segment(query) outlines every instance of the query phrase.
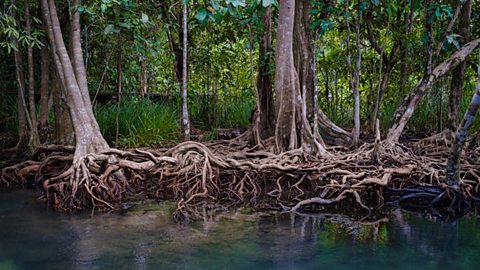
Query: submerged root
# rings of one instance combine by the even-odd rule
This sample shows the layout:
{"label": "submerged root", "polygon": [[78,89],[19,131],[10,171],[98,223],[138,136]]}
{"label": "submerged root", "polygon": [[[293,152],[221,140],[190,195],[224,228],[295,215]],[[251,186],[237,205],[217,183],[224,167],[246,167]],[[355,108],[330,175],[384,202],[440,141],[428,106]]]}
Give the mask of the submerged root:
{"label": "submerged root", "polygon": [[[40,160],[27,162],[3,169],[0,181],[7,185],[25,183],[28,178],[38,182],[44,187],[44,197],[56,207],[67,211],[89,208],[115,209],[132,196],[140,195],[161,200],[177,200],[177,208],[173,215],[177,221],[186,221],[195,217],[197,207],[208,208],[248,206],[257,209],[273,209],[299,212],[312,205],[331,207],[341,204],[351,205],[355,209],[370,212],[373,208],[396,201],[398,205],[411,205],[418,202],[428,207],[448,204],[451,209],[460,208],[471,198],[479,197],[480,185],[478,175],[479,165],[470,161],[479,158],[475,153],[463,161],[459,191],[451,190],[443,184],[446,154],[427,154],[416,144],[388,144],[377,140],[373,143],[365,144],[353,151],[333,148],[327,149],[331,154],[327,157],[314,158],[306,157],[300,149],[287,152],[277,155],[257,147],[249,148],[247,144],[239,141],[218,143],[207,146],[196,142],[185,142],[168,149],[126,151],[113,149],[103,153],[87,155],[74,161],[70,149],[56,148]],[[267,143],[263,149],[269,149]]]}

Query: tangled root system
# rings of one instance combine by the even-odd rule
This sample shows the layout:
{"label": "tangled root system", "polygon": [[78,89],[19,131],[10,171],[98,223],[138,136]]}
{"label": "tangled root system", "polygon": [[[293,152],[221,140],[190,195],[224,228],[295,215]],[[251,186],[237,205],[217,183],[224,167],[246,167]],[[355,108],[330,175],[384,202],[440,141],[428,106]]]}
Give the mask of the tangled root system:
{"label": "tangled root system", "polygon": [[242,141],[224,141],[207,144],[188,141],[167,149],[142,150],[138,149],[128,151],[113,149],[103,153],[88,155],[72,163],[74,148],[52,146],[40,148],[30,161],[3,169],[0,182],[6,185],[24,185],[30,178],[44,188],[44,198],[56,208],[67,211],[95,208],[115,209],[128,199],[142,197],[177,201],[177,207],[174,216],[177,220],[182,221],[195,216],[196,209],[208,207],[219,208],[244,206],[259,209],[275,209],[298,212],[313,206],[330,207],[345,205],[367,212],[384,204],[411,205],[418,202],[429,207],[446,205],[450,208],[465,208],[465,202],[476,200],[480,190],[478,152],[473,150],[462,159],[461,183],[458,189],[449,188],[444,183],[444,172],[449,146],[447,140],[426,140],[404,144],[388,144],[378,139],[374,142],[364,144],[354,151],[341,147],[328,148],[328,154],[321,157],[306,156],[300,149],[277,154],[265,147],[263,151],[255,147],[251,148]]}

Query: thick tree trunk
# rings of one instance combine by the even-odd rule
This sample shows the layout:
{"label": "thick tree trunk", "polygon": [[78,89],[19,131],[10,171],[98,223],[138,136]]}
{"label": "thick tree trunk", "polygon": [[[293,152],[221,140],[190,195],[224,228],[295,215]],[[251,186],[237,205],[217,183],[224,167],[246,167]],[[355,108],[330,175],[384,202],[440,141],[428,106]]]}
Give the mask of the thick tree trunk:
{"label": "thick tree trunk", "polygon": [[274,135],[275,125],[275,109],[272,86],[272,77],[270,71],[272,44],[272,9],[270,6],[266,8],[265,15],[263,16],[264,32],[259,48],[258,73],[256,85],[257,95],[257,107],[255,116],[253,121],[254,139],[257,143],[261,143],[256,140],[263,140],[271,137]]}
{"label": "thick tree trunk", "polygon": [[187,97],[188,89],[188,59],[187,61],[188,53],[187,41],[188,33],[188,8],[186,3],[183,3],[183,10],[183,40],[182,75],[182,119],[183,139],[186,141],[190,140],[190,125],[188,109],[188,101]]}
{"label": "thick tree trunk", "polygon": [[[462,96],[465,78],[466,66],[466,60],[457,67],[452,71],[452,75],[450,95],[448,104],[447,127],[450,130],[454,130],[458,125],[458,119],[461,97]],[[470,41],[470,32],[469,27],[472,8],[472,0],[466,0],[461,9],[459,24],[458,26],[459,40],[462,45]]]}
{"label": "thick tree trunk", "polygon": [[314,77],[317,75],[313,73],[314,69],[313,70],[314,65],[313,38],[312,33],[309,27],[310,25],[311,9],[312,11],[311,1],[305,0],[301,0],[299,1],[295,1],[295,17],[293,37],[294,42],[293,51],[295,66],[300,84],[300,88],[302,95],[304,105],[305,103],[304,113],[309,121],[309,123],[312,123],[314,111],[313,105],[314,87]]}
{"label": "thick tree trunk", "polygon": [[69,112],[66,104],[66,100],[65,91],[63,90],[62,81],[59,76],[57,72],[53,72],[52,83],[52,93],[53,105],[55,117],[55,123],[54,140],[55,144],[60,145],[75,145],[75,136]]}
{"label": "thick tree trunk", "polygon": [[[34,82],[34,70],[33,53],[33,49],[31,45],[27,45],[27,52],[28,74],[28,98],[30,122],[31,122],[30,131],[30,144],[33,148],[37,147],[40,143],[36,113],[35,103]],[[29,2],[28,0],[24,0],[24,6],[25,14],[24,12],[25,22],[25,28],[26,34],[29,38],[31,35],[31,22]]]}
{"label": "thick tree trunk", "polygon": [[[280,152],[301,148],[308,154],[324,154],[326,151],[322,143],[316,139],[312,132],[306,116],[306,106],[304,96],[303,98],[298,75],[294,64],[293,41],[293,34],[295,22],[295,0],[281,0],[280,4],[278,28],[277,34],[275,88],[277,96],[276,102],[278,115],[277,116],[275,132],[275,139],[277,151]],[[296,43],[297,46],[303,47],[305,45]]]}
{"label": "thick tree trunk", "polygon": [[[337,145],[348,145],[352,142],[350,136],[344,136],[349,133],[340,128],[332,129],[334,125],[319,108],[318,103],[315,99],[316,85],[316,67],[314,51],[314,36],[310,28],[312,6],[311,1],[305,0],[295,1],[295,8],[294,29],[293,38],[294,42],[293,51],[295,68],[297,72],[300,85],[301,96],[303,105],[301,109],[306,118],[311,130],[314,129],[317,123],[321,137],[318,137],[318,140]],[[331,141],[332,135],[332,134],[335,139]],[[325,137],[324,134],[330,134]],[[319,121],[314,124],[315,120]]]}
{"label": "thick tree trunk", "polygon": [[[480,44],[480,39],[476,39],[476,40],[469,42],[457,51],[448,59],[436,67],[428,76],[424,78],[412,89],[410,94],[397,109],[394,115],[394,122],[387,135],[387,140],[392,143],[398,142],[399,138],[405,127],[409,119],[411,118],[418,103],[425,94],[427,90],[431,87],[436,80],[444,75],[464,61]],[[427,69],[428,71],[428,64]]]}
{"label": "thick tree trunk", "polygon": [[66,83],[59,55],[56,48],[55,43],[52,24],[47,1],[46,0],[41,2],[42,14],[45,28],[50,46],[51,53],[53,61],[54,71],[52,74],[52,98],[55,116],[55,130],[54,134],[55,138],[54,140],[57,145],[75,145],[75,136],[72,122],[66,102],[67,99],[66,94]]}
{"label": "thick tree trunk", "polygon": [[448,185],[453,186],[459,185],[460,177],[459,173],[460,165],[460,160],[463,148],[469,132],[469,129],[473,123],[480,106],[480,62],[479,60],[478,77],[476,88],[476,91],[473,96],[469,106],[464,116],[462,123],[458,127],[456,131],[455,140],[452,147],[447,163],[446,172]]}
{"label": "thick tree trunk", "polygon": [[[72,44],[73,48],[73,57],[75,61],[75,70],[69,56],[64,42],[54,0],[41,0],[43,14],[47,18],[51,18],[45,22],[51,24],[49,34],[53,34],[53,45],[58,55],[60,61],[54,63],[61,66],[56,68],[63,72],[63,76],[67,99],[67,103],[75,132],[76,144],[76,148],[74,158],[74,164],[80,162],[87,154],[103,152],[109,149],[109,147],[102,135],[93,114],[86,84],[86,77],[80,78],[87,75],[82,69],[83,65],[81,46],[78,39]],[[79,29],[79,19],[72,18],[72,29]],[[76,31],[72,31],[74,36]]]}

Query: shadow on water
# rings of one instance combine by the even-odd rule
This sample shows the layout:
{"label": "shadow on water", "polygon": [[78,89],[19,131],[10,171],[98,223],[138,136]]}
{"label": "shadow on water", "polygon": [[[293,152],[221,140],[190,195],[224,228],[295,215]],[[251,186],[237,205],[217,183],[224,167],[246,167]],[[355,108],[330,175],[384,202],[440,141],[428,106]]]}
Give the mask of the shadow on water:
{"label": "shadow on water", "polygon": [[186,226],[177,225],[171,222],[169,208],[150,203],[136,207],[121,214],[104,214],[92,216],[84,214],[70,216],[58,213],[37,202],[30,190],[0,192],[0,270],[9,269],[319,269],[480,269],[480,219],[472,214],[459,220],[447,222],[434,218],[428,218],[396,209],[375,220],[361,221],[335,214],[294,215],[288,214],[255,214],[249,215],[238,213],[212,217],[205,216],[205,220]]}

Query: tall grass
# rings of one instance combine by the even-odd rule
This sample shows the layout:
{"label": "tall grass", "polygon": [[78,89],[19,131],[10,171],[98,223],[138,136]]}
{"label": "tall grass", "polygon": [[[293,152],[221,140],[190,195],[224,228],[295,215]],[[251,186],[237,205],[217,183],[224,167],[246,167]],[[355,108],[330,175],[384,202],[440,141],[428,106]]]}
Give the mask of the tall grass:
{"label": "tall grass", "polygon": [[[157,145],[161,143],[171,143],[178,142],[180,138],[180,129],[177,120],[178,111],[169,106],[165,106],[153,102],[148,99],[139,99],[134,97],[125,99],[122,102],[119,113],[119,142],[121,146],[131,147],[148,146]],[[114,102],[96,107],[96,118],[104,136],[109,142],[114,142],[116,133],[116,115],[118,107],[117,103]]]}
{"label": "tall grass", "polygon": [[200,95],[191,97],[189,107],[191,121],[194,127],[204,130],[211,130],[219,128],[226,128],[249,127],[251,120],[252,112],[255,107],[255,98],[235,97],[225,97],[219,100],[218,96]]}
{"label": "tall grass", "polygon": [[[181,131],[179,123],[179,113],[180,103],[176,100],[161,102],[155,102],[148,99],[141,99],[134,97],[123,99],[119,113],[119,145],[126,147],[152,146],[164,143],[172,143],[179,142],[181,137]],[[221,101],[210,96],[200,95],[190,95],[189,109],[192,126],[197,129],[205,131],[210,131],[219,128],[225,128],[248,127],[250,123],[251,114],[255,104],[255,99],[232,99],[228,101]],[[102,133],[109,143],[115,142],[116,128],[116,115],[118,107],[117,102],[111,102],[106,104],[97,106],[95,112],[97,120],[101,129]]]}

